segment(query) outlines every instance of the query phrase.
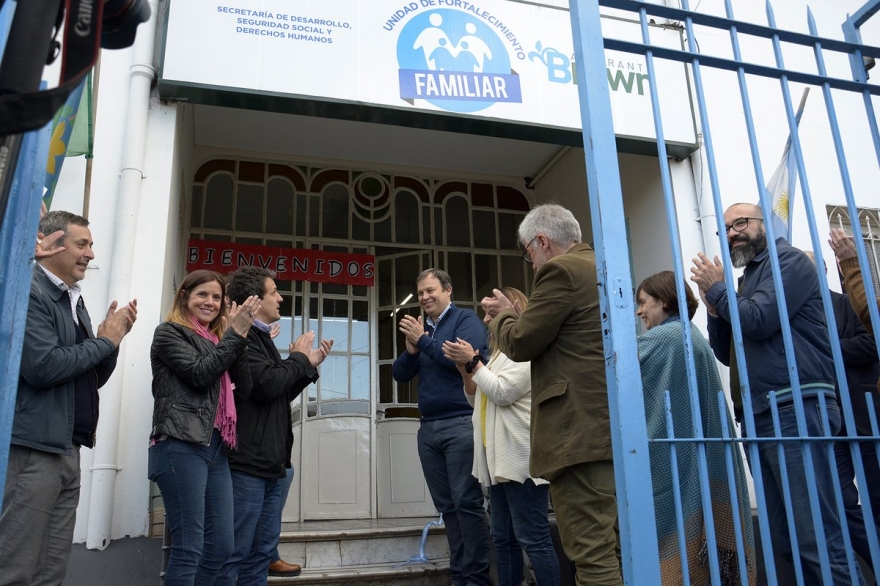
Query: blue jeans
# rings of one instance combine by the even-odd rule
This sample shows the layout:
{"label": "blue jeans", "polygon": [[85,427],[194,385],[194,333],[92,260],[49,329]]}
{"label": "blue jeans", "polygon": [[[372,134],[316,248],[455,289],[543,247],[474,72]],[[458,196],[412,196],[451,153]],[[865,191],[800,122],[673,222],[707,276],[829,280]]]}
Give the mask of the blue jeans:
{"label": "blue jeans", "polygon": [[552,540],[548,521],[549,485],[536,485],[530,478],[525,483],[503,482],[489,487],[490,511],[490,533],[495,546],[499,586],[521,586],[523,579],[523,563],[522,550],[524,549],[533,568],[538,586],[557,586],[560,580],[559,564]]}
{"label": "blue jeans", "polygon": [[[287,469],[285,478],[283,480],[283,484],[281,498],[281,502],[279,510],[279,528],[280,526],[280,520],[282,512],[288,498],[289,493],[294,477],[295,472],[292,465],[291,468]],[[277,545],[271,556],[270,564],[280,560],[281,559]]]}
{"label": "blue jeans", "polygon": [[261,586],[267,585],[268,567],[279,540],[281,512],[281,495],[285,478],[263,478],[236,470],[231,470],[234,500],[235,547],[233,552],[224,565],[216,582],[217,586]]}
{"label": "blue jeans", "polygon": [[473,463],[473,429],[470,414],[446,419],[422,422],[418,432],[418,449],[423,472],[436,509],[443,515],[450,552],[450,570],[454,586],[472,585],[491,586],[489,574],[489,536],[481,488],[476,478],[471,474]]}
{"label": "blue jeans", "polygon": [[159,442],[149,448],[148,477],[157,483],[162,493],[172,541],[169,560],[164,579],[165,586],[197,585],[202,586],[213,585],[222,566],[233,551],[233,507],[232,486],[228,462],[219,434],[215,429],[209,447],[170,438]]}
{"label": "blue jeans", "polygon": [[[854,583],[865,584],[860,569],[856,563],[857,581],[853,581],[848,565],[841,524],[837,509],[832,477],[836,471],[829,457],[826,442],[813,442],[810,449],[815,476],[807,479],[801,442],[759,442],[759,459],[772,544],[775,552],[789,559],[793,557],[784,500],[786,496],[780,468],[779,449],[781,444],[788,476],[788,486],[797,539],[798,551],[804,572],[805,584],[823,585],[819,549],[814,529],[808,491],[808,482],[816,488],[833,584],[837,586],[850,586]],[[806,398],[803,403],[808,436],[824,436],[818,398]],[[793,402],[779,404],[780,436],[799,436]],[[757,437],[776,437],[770,409],[754,416]],[[840,428],[840,413],[835,400],[826,402],[831,436],[836,435]]]}
{"label": "blue jeans", "polygon": [[[873,570],[874,567],[867,539],[867,529],[863,514],[862,507],[859,503],[860,492],[854,483],[856,478],[854,465],[849,442],[839,440],[835,445],[835,455],[841,486],[848,527],[853,548]],[[874,530],[880,532],[880,471],[874,442],[858,442],[860,452],[866,479],[866,486],[861,489],[862,500],[870,499],[874,522]]]}

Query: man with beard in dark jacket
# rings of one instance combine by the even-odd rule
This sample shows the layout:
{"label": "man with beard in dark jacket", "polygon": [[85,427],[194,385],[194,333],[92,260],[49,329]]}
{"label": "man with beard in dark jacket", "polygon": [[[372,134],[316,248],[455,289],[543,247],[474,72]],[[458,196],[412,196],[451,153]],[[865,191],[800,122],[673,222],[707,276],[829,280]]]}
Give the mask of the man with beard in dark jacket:
{"label": "man with beard in dark jacket", "polygon": [[[776,252],[783,290],[777,292],[771,267],[770,251],[761,207],[743,202],[726,209],[724,219],[732,266],[745,269],[736,298],[727,299],[722,262],[700,253],[691,270],[709,314],[708,327],[710,344],[718,360],[731,367],[731,394],[738,394],[739,369],[732,351],[732,304],[736,304],[742,334],[754,427],[747,417],[743,436],[754,437],[802,436],[796,414],[795,399],[783,342],[782,320],[788,321],[800,388],[806,436],[824,437],[826,423],[834,436],[841,428],[841,418],[835,394],[836,378],[816,269],[804,252],[789,245],[783,237],[776,237]],[[837,473],[821,442],[808,442],[806,451],[812,458],[809,466],[801,442],[759,441],[756,459],[752,450],[746,451],[752,471],[760,470],[773,551],[795,563],[801,561],[805,584],[844,586],[866,583],[857,564],[854,575],[850,574],[840,518],[836,507],[832,474]],[[777,304],[777,293],[785,296],[787,315],[781,317]],[[814,527],[816,520],[824,534],[827,557],[821,552],[821,540]],[[788,526],[793,526],[799,551],[793,551]],[[810,491],[818,496],[818,511],[811,511]],[[823,559],[827,561],[831,580],[823,580]],[[772,412],[771,396],[778,405],[777,415]],[[826,411],[820,414],[822,400]]]}
{"label": "man with beard in dark jacket", "polygon": [[291,467],[290,455],[293,443],[289,405],[307,386],[318,378],[317,367],[329,354],[333,340],[322,340],[318,348],[313,348],[314,332],[307,332],[289,346],[290,356],[283,361],[271,338],[269,325],[281,318],[280,305],[283,300],[274,281],[275,273],[259,267],[242,267],[229,276],[227,290],[228,299],[239,304],[252,295],[258,295],[263,301],[249,334],[248,356],[253,382],[252,394],[246,402],[237,404],[237,449],[228,451],[233,487],[235,542],[233,554],[223,567],[216,582],[217,586],[266,585],[269,566],[280,535],[281,512],[284,504],[281,498],[287,469]]}

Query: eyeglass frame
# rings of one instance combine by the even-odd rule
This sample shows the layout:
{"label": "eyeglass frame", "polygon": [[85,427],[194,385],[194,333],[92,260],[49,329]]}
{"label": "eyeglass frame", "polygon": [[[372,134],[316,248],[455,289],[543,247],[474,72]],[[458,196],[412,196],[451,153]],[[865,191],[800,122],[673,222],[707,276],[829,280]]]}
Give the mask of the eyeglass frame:
{"label": "eyeglass frame", "polygon": [[539,235],[534,236],[524,248],[521,257],[523,261],[529,264],[532,264],[532,260],[529,252],[529,248],[539,236]]}
{"label": "eyeglass frame", "polygon": [[[725,225],[725,236],[732,229],[738,233],[740,233],[747,229],[750,221],[764,221],[764,218],[752,217],[740,217],[733,221],[733,223],[729,225]],[[741,228],[737,228],[736,224],[742,222],[740,221],[745,221],[745,224]],[[720,236],[720,235],[716,230],[716,236]]]}

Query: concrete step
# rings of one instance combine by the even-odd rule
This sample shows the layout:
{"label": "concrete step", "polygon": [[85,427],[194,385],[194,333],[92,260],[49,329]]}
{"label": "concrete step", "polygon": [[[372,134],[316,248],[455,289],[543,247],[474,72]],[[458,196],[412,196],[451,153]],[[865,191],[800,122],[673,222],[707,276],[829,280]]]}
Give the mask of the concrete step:
{"label": "concrete step", "polygon": [[420,518],[402,519],[314,521],[283,524],[278,553],[285,561],[302,565],[304,570],[300,576],[289,578],[271,577],[270,584],[342,584],[354,582],[368,586],[373,584],[395,586],[449,584],[449,552],[444,527],[429,526],[424,549],[425,563],[405,563],[420,555],[420,545],[425,526],[436,518]]}
{"label": "concrete step", "polygon": [[398,564],[366,564],[328,568],[304,568],[301,574],[295,577],[269,577],[268,581],[269,585],[294,585],[317,584],[328,586],[355,584],[359,586],[445,586],[449,584],[449,559],[430,560],[426,563],[410,564],[402,566]]}

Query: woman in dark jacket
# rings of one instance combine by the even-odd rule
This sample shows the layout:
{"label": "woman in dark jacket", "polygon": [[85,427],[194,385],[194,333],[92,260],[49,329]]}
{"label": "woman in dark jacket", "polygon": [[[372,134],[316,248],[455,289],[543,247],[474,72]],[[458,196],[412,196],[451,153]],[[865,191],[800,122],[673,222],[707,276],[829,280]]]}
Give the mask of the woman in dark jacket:
{"label": "woman in dark jacket", "polygon": [[247,359],[247,335],[261,301],[255,296],[249,297],[240,307],[235,304],[227,311],[225,305],[225,285],[221,274],[200,270],[187,275],[177,292],[166,320],[156,328],[151,349],[154,406],[149,457],[149,476],[161,489],[172,542],[170,556],[164,579],[165,586],[213,584],[220,569],[233,550],[233,504],[231,478],[224,446],[235,448],[236,402],[246,400],[251,390],[251,379]]}

